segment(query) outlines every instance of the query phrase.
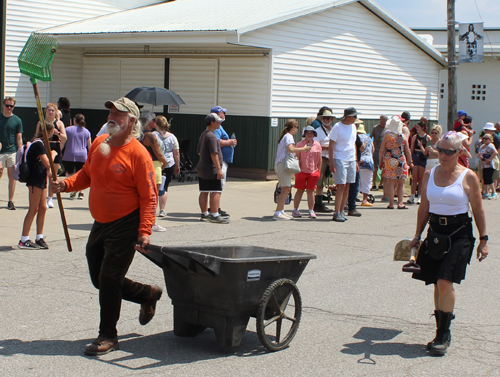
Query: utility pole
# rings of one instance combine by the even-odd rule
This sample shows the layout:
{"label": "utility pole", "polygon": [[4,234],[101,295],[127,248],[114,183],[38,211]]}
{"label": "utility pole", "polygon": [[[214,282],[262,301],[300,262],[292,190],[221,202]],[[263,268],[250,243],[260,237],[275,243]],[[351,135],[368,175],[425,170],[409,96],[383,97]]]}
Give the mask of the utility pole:
{"label": "utility pole", "polygon": [[455,0],[447,0],[447,11],[448,49],[448,109],[447,126],[448,130],[453,130],[454,121],[457,116],[457,77],[456,73],[457,65],[455,58],[456,45],[455,34]]}
{"label": "utility pole", "polygon": [[6,25],[7,15],[6,17],[7,6],[6,1],[2,1],[2,4],[0,4],[0,53],[1,51],[0,58],[0,98],[3,99],[5,95],[5,71],[6,59],[5,55],[6,47]]}

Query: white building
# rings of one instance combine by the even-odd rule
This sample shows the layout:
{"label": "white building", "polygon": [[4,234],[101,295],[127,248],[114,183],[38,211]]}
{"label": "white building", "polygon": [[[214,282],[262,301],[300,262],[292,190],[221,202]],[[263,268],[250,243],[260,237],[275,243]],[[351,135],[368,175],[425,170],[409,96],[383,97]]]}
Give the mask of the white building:
{"label": "white building", "polygon": [[[114,13],[45,29],[40,32],[56,36],[60,44],[52,66],[54,81],[46,86],[46,99],[53,101],[62,96],[70,98],[73,108],[100,119],[105,101],[125,94],[136,86],[158,86],[173,89],[187,102],[174,115],[174,121],[190,126],[174,131],[197,141],[203,114],[216,104],[228,107],[228,121],[224,124],[242,140],[252,140],[248,150],[239,144],[234,165],[243,168],[258,169],[257,175],[272,169],[276,138],[279,130],[273,127],[292,117],[303,119],[316,114],[320,106],[329,105],[339,117],[345,107],[355,106],[370,126],[382,114],[399,114],[406,109],[416,116],[425,115],[432,119],[438,118],[439,74],[445,62],[440,53],[369,0],[328,1],[324,0],[283,0],[242,2],[231,0],[178,0]],[[5,94],[15,94],[21,106],[33,106],[32,94],[18,89],[30,86],[12,83],[5,87]]]}
{"label": "white building", "polygon": [[[41,29],[93,17],[160,2],[153,0],[73,0],[69,1],[57,0],[7,0],[3,2],[4,9],[0,10],[2,58],[0,62],[0,91],[2,96],[14,96],[18,101],[18,107],[35,107],[32,86],[28,78],[19,73],[17,59],[31,32]],[[54,99],[50,94],[50,85],[39,83],[40,96],[43,102]]]}
{"label": "white building", "polygon": [[[500,28],[485,28],[484,55],[484,63],[462,63],[457,66],[457,106],[459,110],[463,110],[473,117],[474,129],[479,132],[486,122],[500,122],[500,107],[497,102],[500,97]],[[447,55],[447,31],[444,27],[440,29],[415,29],[413,30],[444,55]],[[440,101],[438,118],[440,123],[446,125],[448,95],[447,90],[448,70],[442,70],[440,76]],[[458,29],[457,32],[457,43],[456,47],[458,53]]]}
{"label": "white building", "polygon": [[[475,141],[486,122],[500,122],[500,107],[497,102],[500,97],[500,28],[484,28],[484,63],[462,63],[457,66],[457,108],[464,111],[473,118],[473,127],[476,132]],[[423,28],[414,30],[417,34],[445,56],[447,55],[447,30],[443,28]],[[439,83],[440,88],[438,122],[446,127],[447,121],[448,79],[448,72],[445,68],[440,74]],[[475,155],[470,165],[474,166],[478,163]],[[456,34],[456,50],[458,54],[458,28]]]}

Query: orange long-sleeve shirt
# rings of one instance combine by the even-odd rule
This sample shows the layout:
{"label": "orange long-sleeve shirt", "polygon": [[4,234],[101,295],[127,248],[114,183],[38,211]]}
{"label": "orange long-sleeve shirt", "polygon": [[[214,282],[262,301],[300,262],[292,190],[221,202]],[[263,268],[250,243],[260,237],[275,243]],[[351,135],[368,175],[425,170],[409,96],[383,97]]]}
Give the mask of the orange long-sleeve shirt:
{"label": "orange long-sleeve shirt", "polygon": [[156,210],[156,198],[157,192],[153,162],[149,153],[141,143],[135,139],[125,145],[118,147],[111,146],[111,151],[108,157],[103,156],[98,147],[108,135],[102,135],[95,139],[90,149],[88,158],[83,167],[77,174],[64,180],[67,186],[65,192],[79,191],[91,186],[89,198],[89,208],[93,217],[97,222],[108,223],[123,217],[140,207],[140,216],[139,235],[150,235],[155,220]]}

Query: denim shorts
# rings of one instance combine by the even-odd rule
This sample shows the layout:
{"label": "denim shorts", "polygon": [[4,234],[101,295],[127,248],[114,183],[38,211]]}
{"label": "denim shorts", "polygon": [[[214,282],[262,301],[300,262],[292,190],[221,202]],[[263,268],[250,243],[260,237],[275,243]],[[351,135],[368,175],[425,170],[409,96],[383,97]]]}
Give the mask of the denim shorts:
{"label": "denim shorts", "polygon": [[356,161],[346,161],[338,159],[334,159],[334,165],[336,169],[336,173],[334,173],[334,181],[336,185],[350,183],[354,183],[356,179]]}

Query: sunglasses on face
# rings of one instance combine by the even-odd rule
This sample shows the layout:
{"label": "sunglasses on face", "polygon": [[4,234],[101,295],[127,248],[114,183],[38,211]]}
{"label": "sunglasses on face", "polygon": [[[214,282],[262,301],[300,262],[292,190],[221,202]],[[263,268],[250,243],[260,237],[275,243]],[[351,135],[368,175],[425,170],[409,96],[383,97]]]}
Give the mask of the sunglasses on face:
{"label": "sunglasses on face", "polygon": [[4,104],[5,107],[10,108],[14,108],[15,105]]}
{"label": "sunglasses on face", "polygon": [[447,155],[447,156],[451,156],[458,152],[460,150],[454,150],[439,148],[437,148],[438,152],[438,153],[443,154],[443,153]]}

